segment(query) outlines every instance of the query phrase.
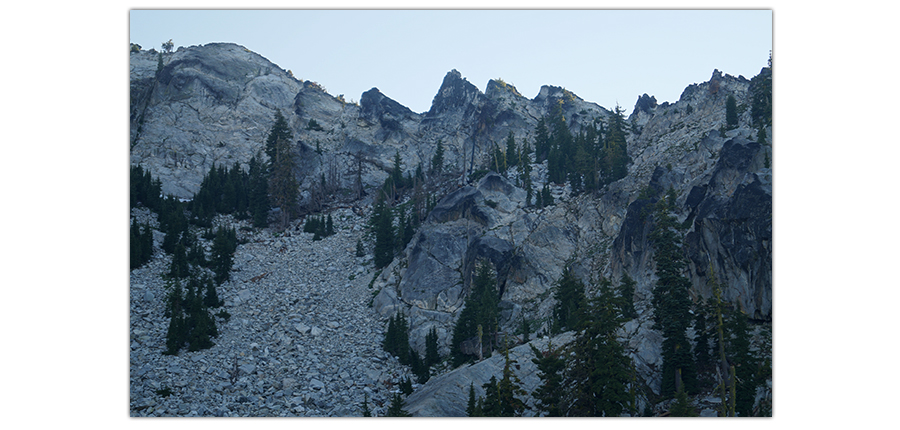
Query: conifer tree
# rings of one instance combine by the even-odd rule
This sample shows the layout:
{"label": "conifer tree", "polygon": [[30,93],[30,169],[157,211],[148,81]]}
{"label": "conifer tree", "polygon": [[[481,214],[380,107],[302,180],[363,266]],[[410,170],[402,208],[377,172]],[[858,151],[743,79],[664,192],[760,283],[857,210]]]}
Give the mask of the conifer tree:
{"label": "conifer tree", "polygon": [[394,234],[393,219],[391,211],[384,201],[384,194],[380,194],[376,200],[369,223],[370,231],[375,235],[374,258],[374,262],[376,269],[380,269],[390,264],[393,259],[395,246],[394,245],[395,236]]}
{"label": "conifer tree", "polygon": [[328,236],[335,234],[333,219],[331,214],[328,214],[326,223],[325,224],[325,235]]}
{"label": "conifer tree", "polygon": [[443,145],[442,140],[439,139],[437,143],[437,147],[433,157],[431,161],[431,171],[432,175],[438,175],[442,174],[444,161],[444,149]]}
{"label": "conifer tree", "polygon": [[554,201],[548,184],[545,184],[541,192],[541,197],[542,205],[546,207],[546,206],[550,206],[554,204]]}
{"label": "conifer tree", "polygon": [[212,247],[212,268],[215,274],[215,280],[216,284],[221,285],[230,278],[230,271],[233,264],[233,255],[237,248],[237,244],[236,231],[232,228],[218,227]]}
{"label": "conifer tree", "polygon": [[485,395],[480,406],[481,416],[488,417],[498,417],[502,416],[502,407],[497,378],[492,375],[489,381],[482,385],[485,392]]}
{"label": "conifer tree", "polygon": [[[460,312],[453,332],[451,350],[453,366],[457,366],[472,359],[461,352],[460,346],[462,342],[477,335],[479,325],[484,329],[484,338],[493,339],[498,325],[499,313],[499,298],[496,286],[496,279],[491,264],[487,262],[482,262],[477,265],[476,272],[472,279],[470,292],[466,298],[463,308]],[[490,352],[490,341],[488,341],[487,351]]]}
{"label": "conifer tree", "polygon": [[619,283],[619,294],[622,301],[622,315],[627,319],[633,319],[637,317],[637,313],[634,307],[634,303],[633,299],[636,283],[628,274],[623,272],[622,276]]}
{"label": "conifer tree", "polygon": [[506,166],[511,167],[516,166],[519,160],[519,156],[517,153],[517,149],[512,131],[510,131],[506,141],[506,150],[505,154],[506,158]]}
{"label": "conifer tree", "polygon": [[258,157],[253,157],[250,162],[248,184],[249,188],[248,205],[254,227],[263,228],[268,226],[268,216],[270,205],[268,195],[268,175],[264,164],[260,161]]}
{"label": "conifer tree", "polygon": [[364,400],[361,406],[361,412],[363,417],[370,417],[372,416],[371,411],[368,404],[368,394],[364,392]]}
{"label": "conifer tree", "polygon": [[535,130],[535,146],[536,162],[540,163],[547,158],[550,150],[550,140],[549,131],[545,121],[542,117],[538,123]]}
{"label": "conifer tree", "polygon": [[281,229],[286,228],[288,223],[293,215],[296,211],[297,201],[299,194],[299,185],[294,175],[295,164],[289,140],[281,139],[276,141],[276,149],[275,156],[271,162],[271,170],[268,189],[270,200],[273,204],[281,209]]}
{"label": "conifer tree", "polygon": [[729,95],[726,101],[726,130],[731,130],[737,127],[738,123],[738,116],[737,111],[736,100],[733,95]]}
{"label": "conifer tree", "polygon": [[426,341],[426,351],[424,361],[424,365],[429,368],[439,363],[441,359],[439,354],[437,342],[438,338],[436,327],[432,327],[426,336],[425,343]]}
{"label": "conifer tree", "polygon": [[403,409],[405,406],[405,401],[401,397],[400,393],[394,393],[391,400],[386,416],[389,417],[409,417],[411,416],[408,412]]}
{"label": "conifer tree", "polygon": [[547,344],[548,351],[541,351],[531,344],[530,346],[536,357],[531,361],[538,366],[538,374],[541,380],[541,384],[532,394],[536,401],[539,411],[550,417],[559,417],[563,416],[562,400],[561,395],[563,391],[562,383],[563,379],[562,373],[566,365],[562,348],[553,349],[552,340]]}
{"label": "conifer tree", "polygon": [[292,135],[286,119],[282,114],[280,110],[276,109],[274,116],[274,123],[267,136],[265,146],[265,152],[271,164],[277,157],[279,150],[279,141],[287,142],[289,145],[292,140]]}
{"label": "conifer tree", "polygon": [[571,362],[565,371],[563,385],[567,387],[568,397],[566,416],[618,416],[627,410],[633,402],[633,392],[627,387],[632,383],[631,370],[631,359],[625,355],[624,347],[617,340],[617,332],[624,322],[620,309],[608,283],[602,283],[599,289],[599,296],[591,301],[590,317],[584,324],[584,330],[578,333],[571,347],[572,355]]}
{"label": "conifer tree", "polygon": [[584,293],[584,284],[574,276],[569,265],[566,265],[561,276],[554,289],[554,298],[556,303],[553,309],[553,318],[551,326],[551,332],[555,334],[564,331],[578,329],[585,318],[586,299]]}
{"label": "conifer tree", "polygon": [[500,416],[509,417],[521,416],[525,408],[525,403],[521,398],[527,394],[521,387],[521,381],[514,372],[512,366],[516,364],[516,360],[509,360],[509,348],[504,348],[505,354],[505,362],[501,380],[497,383],[497,388],[500,406]]}
{"label": "conifer tree", "polygon": [[689,294],[690,282],[683,274],[686,269],[685,259],[681,250],[681,241],[674,216],[668,213],[674,209],[674,190],[670,189],[668,196],[660,199],[656,204],[654,216],[655,225],[650,235],[655,250],[656,272],[658,280],[652,291],[653,296],[651,302],[654,308],[654,318],[655,328],[661,332],[664,338],[662,348],[663,363],[662,374],[662,394],[668,396],[676,394],[675,372],[680,369],[686,392],[690,394],[697,391],[696,369],[686,332],[692,321],[690,312],[691,302]]}
{"label": "conifer tree", "polygon": [[476,417],[481,416],[480,412],[480,408],[477,408],[477,403],[475,391],[474,387],[474,383],[470,383],[469,395],[467,403],[467,407],[466,412],[468,417]]}

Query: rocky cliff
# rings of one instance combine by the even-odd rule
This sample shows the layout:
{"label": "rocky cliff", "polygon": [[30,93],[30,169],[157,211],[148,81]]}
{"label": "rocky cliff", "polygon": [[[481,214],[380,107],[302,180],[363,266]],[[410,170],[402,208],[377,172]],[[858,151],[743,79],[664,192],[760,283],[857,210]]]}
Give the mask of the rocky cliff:
{"label": "rocky cliff", "polygon": [[[361,95],[359,103],[348,103],[311,81],[301,81],[260,56],[234,44],[208,44],[161,55],[145,52],[131,53],[131,162],[148,168],[163,182],[163,192],[189,198],[211,165],[245,165],[262,148],[276,110],[283,112],[292,130],[302,190],[309,190],[324,172],[335,172],[341,188],[351,188],[359,159],[364,187],[379,187],[388,174],[395,153],[400,153],[404,171],[428,166],[440,140],[445,148],[445,164],[451,184],[403,252],[373,280],[375,313],[385,319],[399,310],[410,317],[410,344],[423,354],[426,334],[436,327],[442,355],[449,352],[452,329],[469,290],[475,261],[488,260],[496,268],[501,297],[501,329],[512,334],[524,319],[532,321],[537,332],[546,331],[553,302],[552,289],[567,262],[589,284],[604,277],[616,283],[627,272],[637,283],[634,299],[638,317],[626,324],[620,335],[634,361],[642,382],[652,392],[659,392],[662,336],[653,328],[650,298],[656,279],[647,208],[669,189],[675,190],[678,222],[685,227],[684,250],[688,258],[693,300],[712,295],[708,282],[710,268],[723,286],[724,298],[758,321],[772,320],[772,195],[771,144],[759,144],[758,129],[750,127],[750,81],[714,71],[709,81],[688,86],[677,102],[660,104],[651,95],[640,96],[628,121],[627,152],[631,159],[627,175],[594,193],[573,195],[568,185],[550,185],[556,205],[540,209],[525,204],[525,191],[510,180],[514,172],[491,172],[472,184],[465,175],[484,166],[488,152],[512,133],[517,142],[534,140],[535,126],[558,105],[573,133],[592,122],[606,122],[612,113],[560,87],[546,86],[531,100],[501,80],[491,80],[483,93],[454,69],[445,76],[428,112],[415,113],[374,88]],[[459,395],[437,406],[433,396],[415,394],[408,399],[409,410],[419,414],[459,414]],[[476,372],[472,365],[433,379],[420,389],[421,393],[460,388],[461,372]],[[734,96],[740,111],[738,127],[724,133],[726,98]],[[547,183],[547,163],[533,165],[532,183]],[[515,349],[519,362],[529,362],[530,347]],[[485,376],[500,367],[479,364]],[[772,142],[770,129],[764,141]]]}

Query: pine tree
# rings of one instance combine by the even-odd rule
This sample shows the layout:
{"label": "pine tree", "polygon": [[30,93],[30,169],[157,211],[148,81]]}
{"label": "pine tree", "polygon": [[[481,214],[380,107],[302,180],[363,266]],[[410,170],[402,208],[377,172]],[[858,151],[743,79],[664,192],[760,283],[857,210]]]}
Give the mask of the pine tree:
{"label": "pine tree", "polygon": [[408,412],[403,409],[405,406],[405,401],[401,397],[400,393],[394,393],[391,400],[386,416],[389,417],[409,417],[411,416]]}
{"label": "pine tree", "polygon": [[[496,279],[491,264],[487,262],[482,262],[477,265],[476,272],[472,279],[470,292],[466,298],[463,308],[460,312],[453,332],[451,350],[453,366],[457,366],[472,359],[461,352],[460,346],[462,342],[478,335],[478,327],[483,327],[483,338],[493,339],[498,325],[499,315],[499,298],[496,286]],[[487,352],[491,352],[489,339]]]}
{"label": "pine tree", "polygon": [[540,163],[547,158],[550,150],[550,141],[549,132],[544,119],[542,117],[538,123],[535,130],[535,146],[536,162]]}
{"label": "pine tree", "polygon": [[521,387],[521,382],[517,375],[513,372],[512,366],[516,364],[516,360],[510,360],[509,355],[509,349],[505,347],[505,364],[502,373],[502,379],[497,383],[497,388],[500,406],[500,416],[509,417],[521,416],[525,408],[525,404],[521,397],[528,395]]}
{"label": "pine tree", "polygon": [[370,417],[372,416],[371,411],[368,404],[368,394],[364,392],[364,400],[360,408],[361,408],[361,412],[363,417]]}
{"label": "pine tree", "polygon": [[442,140],[439,139],[437,143],[437,147],[433,157],[431,161],[431,173],[438,176],[442,174],[444,161],[444,149],[443,145]]}
{"label": "pine tree", "polygon": [[171,278],[186,278],[189,274],[189,267],[186,254],[186,251],[182,241],[178,241],[174,246],[172,261],[170,265],[170,269],[167,275]]}
{"label": "pine tree", "polygon": [[571,347],[572,355],[571,362],[565,371],[563,383],[569,395],[566,416],[618,416],[629,409],[634,400],[633,393],[628,387],[632,382],[632,361],[625,353],[624,347],[618,342],[616,334],[624,322],[617,301],[607,282],[599,287],[599,296],[591,301],[590,317],[584,324],[584,330],[578,333]]}
{"label": "pine tree", "polygon": [[392,214],[390,209],[385,202],[382,193],[376,200],[369,223],[369,227],[375,237],[374,256],[374,263],[377,270],[386,267],[393,259],[395,246],[393,241],[395,240]]}
{"label": "pine tree", "polygon": [[217,285],[221,285],[230,278],[230,271],[233,264],[233,259],[237,246],[236,231],[232,228],[228,228],[218,227],[212,247],[212,268],[215,274],[215,281]]}
{"label": "pine tree", "polygon": [[637,313],[634,307],[634,303],[633,299],[636,283],[628,274],[623,272],[622,276],[619,283],[619,294],[622,301],[622,315],[627,319],[633,319],[637,317]]}
{"label": "pine tree", "polygon": [[554,201],[548,184],[545,184],[541,192],[541,200],[544,207],[553,205]]}
{"label": "pine tree", "polygon": [[511,167],[516,166],[519,160],[519,156],[517,153],[517,149],[512,131],[510,131],[506,141],[506,150],[505,154],[506,158],[505,166]]}
{"label": "pine tree", "polygon": [[474,386],[474,383],[470,383],[469,395],[467,403],[466,413],[468,417],[476,417],[481,416],[480,408],[477,407],[477,403]]}
{"label": "pine tree", "polygon": [[295,163],[291,151],[290,140],[280,139],[276,141],[276,150],[275,155],[271,162],[271,172],[269,178],[269,188],[268,188],[270,200],[273,204],[281,209],[281,229],[286,228],[289,221],[296,211],[297,201],[299,194],[299,185],[294,175]]}
{"label": "pine tree", "polygon": [[686,269],[685,259],[681,250],[681,241],[674,216],[668,213],[674,209],[674,190],[669,190],[668,195],[657,202],[654,217],[655,226],[650,235],[655,251],[657,283],[653,290],[652,304],[654,308],[654,326],[663,334],[662,354],[663,358],[662,379],[662,394],[667,396],[676,394],[675,373],[680,368],[687,394],[695,393],[697,388],[696,369],[686,332],[692,321],[690,312],[691,302],[689,293],[690,281],[682,274]]}
{"label": "pine tree", "polygon": [[565,331],[578,329],[585,318],[586,299],[584,293],[584,284],[574,276],[569,265],[566,265],[561,276],[554,288],[554,299],[556,303],[553,309],[553,317],[551,327],[551,332],[555,334]]}
{"label": "pine tree", "polygon": [[330,236],[335,234],[334,225],[333,219],[331,214],[328,214],[326,223],[325,224],[325,234],[326,236]]}
{"label": "pine tree", "polygon": [[625,177],[627,174],[627,164],[631,161],[627,154],[627,145],[625,135],[625,124],[624,111],[621,107],[617,105],[610,120],[610,123],[606,132],[604,145],[605,149],[604,164],[602,167],[602,179],[603,184],[608,184]]}
{"label": "pine tree", "polygon": [[728,334],[725,340],[730,362],[733,366],[736,378],[734,403],[736,412],[741,416],[751,416],[754,404],[756,391],[758,384],[756,377],[759,362],[750,349],[750,332],[746,316],[741,310],[734,310],[726,323]]}
{"label": "pine tree", "polygon": [[274,123],[267,136],[265,146],[265,152],[271,164],[277,158],[279,150],[279,141],[288,142],[288,145],[292,140],[292,135],[286,119],[282,114],[280,110],[276,109],[274,116]]}
{"label": "pine tree", "polygon": [[738,126],[738,116],[737,111],[736,100],[733,95],[729,95],[726,100],[726,130],[732,130]]}
{"label": "pine tree", "polygon": [[424,365],[429,368],[439,363],[441,359],[439,354],[437,342],[438,338],[437,332],[435,327],[432,327],[426,336],[425,343],[426,341],[426,351],[424,361]]}
{"label": "pine tree", "polygon": [[485,390],[485,395],[481,404],[481,416],[488,417],[498,417],[502,416],[502,407],[497,378],[492,375],[489,381],[481,386]]}
{"label": "pine tree", "polygon": [[530,346],[536,357],[531,361],[538,366],[538,374],[542,382],[540,386],[532,393],[540,412],[544,413],[550,417],[559,417],[563,416],[562,400],[561,396],[562,392],[562,373],[565,369],[566,363],[563,357],[563,348],[553,349],[552,340],[547,344],[548,351],[541,351],[531,344]]}
{"label": "pine tree", "polygon": [[687,395],[683,389],[679,389],[676,394],[676,401],[671,406],[669,412],[671,417],[695,417],[700,416],[692,405]]}
{"label": "pine tree", "polygon": [[250,162],[248,184],[249,189],[248,198],[248,205],[254,227],[263,228],[268,226],[268,216],[270,205],[268,195],[268,175],[265,167],[258,157],[253,157]]}

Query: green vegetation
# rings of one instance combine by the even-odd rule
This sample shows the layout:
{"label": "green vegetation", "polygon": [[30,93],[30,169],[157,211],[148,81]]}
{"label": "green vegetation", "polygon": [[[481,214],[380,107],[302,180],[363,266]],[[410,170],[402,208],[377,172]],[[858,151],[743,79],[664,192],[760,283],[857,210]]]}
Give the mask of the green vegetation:
{"label": "green vegetation", "polygon": [[390,318],[383,345],[385,351],[399,358],[400,363],[406,365],[410,364],[409,359],[409,351],[410,349],[408,335],[409,326],[406,318],[399,310],[396,315]]}
{"label": "green vegetation", "polygon": [[693,320],[691,315],[690,282],[683,274],[686,270],[686,262],[681,250],[682,248],[679,227],[673,215],[675,195],[674,190],[670,189],[666,196],[659,199],[655,206],[654,219],[655,225],[650,237],[655,249],[656,273],[658,280],[653,290],[652,304],[654,308],[654,318],[655,328],[663,334],[662,354],[663,358],[661,395],[670,397],[676,393],[676,372],[680,370],[685,389],[688,394],[694,394],[697,390],[696,366],[691,355],[691,346],[686,333]]}
{"label": "green vegetation", "polygon": [[726,130],[730,130],[735,129],[738,125],[738,115],[736,103],[736,100],[733,95],[729,95],[726,101],[726,125],[725,123]]}
{"label": "green vegetation", "polygon": [[768,67],[762,69],[760,73],[751,79],[749,91],[751,99],[750,110],[752,123],[758,126],[772,125],[772,56],[770,51]]}
{"label": "green vegetation", "polygon": [[291,150],[292,136],[286,121],[279,111],[275,113],[275,123],[270,131],[266,144],[266,151],[269,158],[269,183],[268,191],[270,202],[281,210],[281,229],[286,228],[288,223],[297,210],[297,201],[299,194],[299,185],[293,173],[296,165]]}
{"label": "green vegetation", "polygon": [[465,300],[464,308],[460,312],[452,335],[451,358],[454,367],[472,360],[472,356],[464,354],[460,347],[465,340],[477,339],[476,350],[481,350],[479,356],[489,356],[493,348],[493,341],[498,330],[499,310],[499,296],[494,270],[490,262],[484,261],[477,264],[471,284],[470,291]]}

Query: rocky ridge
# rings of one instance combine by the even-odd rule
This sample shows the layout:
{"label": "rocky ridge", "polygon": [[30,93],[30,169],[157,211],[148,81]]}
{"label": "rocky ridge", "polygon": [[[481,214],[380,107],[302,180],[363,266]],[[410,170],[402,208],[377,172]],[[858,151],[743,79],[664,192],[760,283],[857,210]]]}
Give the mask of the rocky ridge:
{"label": "rocky ridge", "polygon": [[[619,336],[635,363],[641,382],[652,392],[659,392],[662,336],[653,328],[650,298],[655,279],[653,254],[644,217],[650,204],[670,187],[677,192],[678,222],[688,227],[685,242],[695,299],[711,295],[706,280],[710,266],[725,286],[724,297],[758,320],[771,319],[771,145],[757,145],[757,129],[749,127],[749,80],[715,71],[708,82],[687,86],[678,102],[659,104],[648,95],[640,96],[630,119],[628,176],[605,187],[596,195],[572,196],[568,186],[550,186],[557,205],[542,209],[524,207],[524,191],[512,184],[513,171],[487,175],[477,184],[460,181],[457,189],[442,199],[408,246],[368,287],[372,274],[365,270],[366,281],[339,278],[344,267],[335,265],[336,273],[316,278],[315,263],[350,258],[359,230],[311,244],[263,235],[239,248],[236,277],[219,295],[245,317],[227,323],[240,335],[232,341],[250,348],[249,352],[230,345],[213,365],[200,353],[183,353],[199,363],[191,374],[234,368],[227,361],[240,354],[238,369],[252,369],[239,381],[199,398],[230,401],[228,409],[211,410],[211,414],[252,415],[278,414],[343,415],[362,402],[361,393],[377,394],[382,405],[387,397],[374,376],[342,386],[328,384],[345,380],[321,369],[320,361],[290,350],[301,343],[323,353],[348,350],[320,342],[332,331],[349,340],[360,326],[368,336],[356,352],[379,358],[356,365],[373,365],[387,381],[395,383],[403,370],[379,348],[386,317],[400,310],[410,316],[410,344],[423,353],[425,333],[436,327],[443,355],[449,351],[450,334],[466,293],[475,260],[489,259],[497,269],[501,293],[502,329],[511,333],[524,317],[536,322],[538,331],[545,330],[552,303],[551,288],[569,259],[577,276],[586,280],[603,276],[616,282],[625,272],[638,282],[634,300],[639,317],[627,323]],[[454,70],[446,75],[429,112],[417,115],[373,88],[356,104],[333,97],[312,81],[299,82],[258,110],[260,118],[277,108],[288,111],[304,190],[325,170],[337,170],[346,183],[357,156],[364,160],[362,176],[366,185],[381,185],[395,152],[400,152],[406,171],[429,161],[438,140],[444,142],[447,169],[455,175],[472,169],[490,148],[512,131],[517,141],[530,136],[538,120],[559,104],[574,133],[587,122],[608,117],[609,112],[559,87],[544,86],[533,101],[521,96],[511,85],[491,80],[484,94]],[[161,73],[148,73],[149,59],[132,55],[133,95],[145,84],[146,99],[193,105],[196,111],[230,109],[239,117],[246,103],[239,101],[233,108],[222,102],[237,92],[216,87],[218,81],[191,70],[214,75],[219,68],[188,60],[189,55],[215,55],[206,45],[174,53]],[[248,137],[236,153],[232,141],[211,149],[207,137],[188,139],[173,157],[162,157],[150,131],[142,130],[133,142],[132,163],[162,163],[165,189],[188,193],[195,185],[187,175],[203,174],[211,160],[177,158],[181,150],[220,151],[236,162],[262,145],[265,136]],[[181,396],[191,383],[160,371],[169,367],[139,365],[140,379],[132,384],[134,407],[169,415],[193,411],[191,403],[154,403],[152,392],[164,383],[179,384]],[[171,358],[149,358],[143,345],[153,341],[147,333],[161,330],[141,306],[131,312],[141,317],[133,363]],[[377,295],[358,322],[343,326],[344,310],[354,308],[334,294],[337,284],[366,301]],[[155,261],[132,276],[132,295],[162,297],[160,282],[139,278],[145,269],[163,273],[168,263]],[[727,96],[733,95],[743,107],[738,128],[722,134]],[[174,127],[186,135],[203,136],[205,124],[188,114],[179,124],[159,123],[158,130]],[[419,391],[436,393],[453,387],[454,374],[470,372],[471,365],[434,378]],[[273,360],[283,369],[331,377],[300,379],[255,363]],[[413,394],[409,408],[427,415],[426,396]],[[545,183],[546,163],[534,166],[532,182]],[[244,56],[236,45],[214,46],[230,55]],[[328,240],[340,242],[345,250],[320,248]],[[294,78],[274,72],[273,86]],[[496,363],[482,365],[481,376],[497,371]],[[167,112],[149,100],[144,112]],[[257,287],[268,293],[263,300],[252,293]],[[234,400],[237,392],[256,406]]]}

